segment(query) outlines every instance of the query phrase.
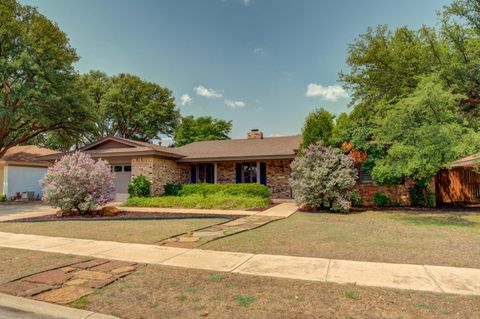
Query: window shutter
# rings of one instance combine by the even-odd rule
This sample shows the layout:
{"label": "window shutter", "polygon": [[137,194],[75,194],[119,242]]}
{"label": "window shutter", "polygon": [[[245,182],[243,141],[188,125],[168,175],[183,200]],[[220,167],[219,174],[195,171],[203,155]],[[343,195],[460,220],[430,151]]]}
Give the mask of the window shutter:
{"label": "window shutter", "polygon": [[191,182],[192,184],[196,184],[197,180],[197,176],[196,171],[197,166],[195,165],[191,165]]}
{"label": "window shutter", "polygon": [[242,183],[242,168],[241,163],[236,163],[236,181],[237,185],[238,183]]}
{"label": "window shutter", "polygon": [[260,183],[264,185],[267,185],[266,167],[266,163],[262,162],[261,164],[260,162]]}

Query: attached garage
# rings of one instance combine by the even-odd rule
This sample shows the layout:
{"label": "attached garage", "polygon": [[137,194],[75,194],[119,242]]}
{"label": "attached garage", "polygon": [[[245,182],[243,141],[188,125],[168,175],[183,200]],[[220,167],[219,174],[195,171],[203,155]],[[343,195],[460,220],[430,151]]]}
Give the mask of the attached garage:
{"label": "attached garage", "polygon": [[0,194],[5,194],[9,200],[20,196],[27,196],[31,199],[37,199],[42,197],[42,189],[39,183],[44,176],[50,163],[37,158],[41,156],[57,154],[59,152],[31,145],[26,146],[18,146],[10,148],[4,156],[0,160]]}

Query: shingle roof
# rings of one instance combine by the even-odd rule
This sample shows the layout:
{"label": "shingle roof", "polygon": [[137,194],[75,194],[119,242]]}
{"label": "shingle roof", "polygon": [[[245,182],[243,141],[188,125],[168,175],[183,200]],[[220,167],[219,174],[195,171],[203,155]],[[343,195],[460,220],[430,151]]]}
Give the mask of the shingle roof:
{"label": "shingle roof", "polygon": [[453,162],[448,165],[450,167],[472,167],[476,165],[480,165],[480,153],[477,153],[457,160]]}
{"label": "shingle roof", "polygon": [[39,164],[43,164],[48,165],[48,162],[39,159],[36,157],[55,154],[59,154],[61,152],[56,151],[46,148],[39,147],[34,145],[28,145],[24,146],[16,146],[11,148],[7,150],[6,154],[0,159],[1,161],[12,162],[28,163]]}
{"label": "shingle roof", "polygon": [[[157,155],[176,159],[180,162],[209,161],[218,160],[261,159],[279,159],[294,158],[300,144],[301,136],[285,136],[283,137],[269,137],[261,139],[240,139],[208,141],[196,142],[180,147],[166,147],[148,143],[117,137],[106,137],[81,149],[83,151],[97,157],[107,158],[109,156]],[[118,142],[134,147],[116,148],[106,148],[102,149],[96,147],[110,140]],[[60,156],[57,155],[43,157],[46,159],[55,159]]]}
{"label": "shingle roof", "polygon": [[298,150],[301,140],[300,136],[285,136],[281,137],[269,137],[261,139],[238,139],[196,142],[174,149],[179,153],[186,156],[178,161],[182,162],[197,160],[211,160],[218,159],[226,160],[230,159],[259,158],[293,158]]}

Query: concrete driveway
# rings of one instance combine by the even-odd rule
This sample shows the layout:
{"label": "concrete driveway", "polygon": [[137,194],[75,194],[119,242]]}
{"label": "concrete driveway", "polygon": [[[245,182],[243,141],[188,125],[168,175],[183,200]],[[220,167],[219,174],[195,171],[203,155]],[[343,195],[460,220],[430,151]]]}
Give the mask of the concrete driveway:
{"label": "concrete driveway", "polygon": [[8,204],[0,204],[0,221],[7,221],[16,219],[32,217],[48,215],[54,214],[57,210],[40,202],[36,202],[32,203],[28,203]]}

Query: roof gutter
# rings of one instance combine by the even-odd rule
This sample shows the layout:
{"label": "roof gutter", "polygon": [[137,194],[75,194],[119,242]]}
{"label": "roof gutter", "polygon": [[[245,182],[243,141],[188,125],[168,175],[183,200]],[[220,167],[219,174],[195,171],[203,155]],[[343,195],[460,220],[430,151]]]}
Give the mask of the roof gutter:
{"label": "roof gutter", "polygon": [[254,156],[241,156],[219,157],[202,158],[186,157],[182,158],[176,161],[182,163],[187,163],[212,162],[231,161],[235,161],[258,160],[278,160],[295,159],[296,155],[292,154],[286,154],[284,155],[270,155]]}

